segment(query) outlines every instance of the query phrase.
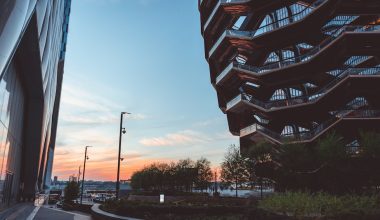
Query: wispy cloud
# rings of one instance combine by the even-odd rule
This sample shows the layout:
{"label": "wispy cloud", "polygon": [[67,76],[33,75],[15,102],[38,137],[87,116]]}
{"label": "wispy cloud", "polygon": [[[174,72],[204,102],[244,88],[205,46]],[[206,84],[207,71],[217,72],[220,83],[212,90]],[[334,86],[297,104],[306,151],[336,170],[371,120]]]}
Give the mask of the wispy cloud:
{"label": "wispy cloud", "polygon": [[127,116],[129,119],[136,120],[143,120],[148,118],[148,116],[144,114],[138,113],[136,114],[131,114]]}
{"label": "wispy cloud", "polygon": [[[100,95],[93,94],[91,91],[83,89],[78,85],[69,84],[68,86],[64,85],[63,89],[62,102],[62,106],[63,110],[60,116],[61,120],[65,125],[78,126],[85,125],[83,126],[95,125],[114,124],[119,121],[119,117],[118,110],[124,109],[124,107],[111,101]],[[143,120],[149,117],[145,114],[139,113],[135,113],[137,114],[128,115],[129,118],[133,120]]]}
{"label": "wispy cloud", "polygon": [[211,118],[203,121],[201,121],[197,122],[193,124],[193,127],[202,127],[215,126],[216,124],[220,124],[224,122],[224,120],[226,120],[224,116],[220,117]]}
{"label": "wispy cloud", "polygon": [[[61,110],[54,164],[54,174],[59,176],[65,178],[78,172],[78,167],[83,164],[84,146],[89,145],[94,147],[89,149],[88,174],[88,179],[113,179],[116,173],[118,137],[113,128],[117,129],[120,118],[120,112],[125,107],[106,98],[105,94],[90,90],[94,87],[87,87],[81,84],[83,80],[77,79],[65,84],[64,85],[62,95]],[[123,164],[128,163],[130,169],[122,171],[123,176],[130,176],[132,171],[131,168],[138,169],[144,164],[144,155],[141,153],[128,151],[122,153],[122,157],[125,158]],[[133,113],[135,114],[124,116],[131,120],[144,120],[150,117],[141,113]],[[105,90],[112,90],[107,87],[100,89]]]}
{"label": "wispy cloud", "polygon": [[205,135],[201,133],[191,130],[183,130],[185,131],[181,131],[174,133],[169,133],[162,137],[144,138],[139,141],[142,145],[147,146],[174,146],[188,144],[195,143],[208,142],[210,139]]}

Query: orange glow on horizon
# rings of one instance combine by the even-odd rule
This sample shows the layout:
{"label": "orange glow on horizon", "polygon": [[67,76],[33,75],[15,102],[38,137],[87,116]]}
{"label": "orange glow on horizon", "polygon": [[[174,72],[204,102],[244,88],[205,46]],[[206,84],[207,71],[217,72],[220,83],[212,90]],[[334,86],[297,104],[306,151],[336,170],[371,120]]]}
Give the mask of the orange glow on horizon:
{"label": "orange glow on horizon", "polygon": [[[86,167],[85,180],[115,181],[117,172],[117,150],[97,149],[93,149],[93,148],[88,151],[89,159],[86,163]],[[59,180],[68,180],[70,176],[78,176],[79,166],[81,166],[81,170],[83,170],[83,165],[84,153],[77,150],[74,152],[70,152],[59,149],[54,158],[53,175],[58,177]],[[121,156],[125,159],[121,161],[120,174],[120,179],[123,180],[129,179],[134,172],[140,170],[146,166],[156,162],[169,162],[172,160],[166,159],[144,159],[141,155],[135,154]],[[77,155],[74,158],[73,155]],[[80,178],[82,178],[81,174]]]}
{"label": "orange glow on horizon", "polygon": [[[89,153],[88,151],[89,159],[86,163],[86,169],[85,178],[86,180],[109,181],[115,181],[117,172],[117,150],[110,150],[103,148],[97,149],[93,148],[89,148]],[[53,175],[58,177],[59,180],[68,180],[70,176],[78,176],[79,166],[81,166],[81,171],[83,171],[83,165],[84,153],[84,149],[66,150],[58,147],[54,158]],[[177,162],[174,160],[165,158],[149,159],[143,157],[142,155],[129,153],[121,156],[125,159],[121,163],[120,179],[125,180],[130,179],[131,175],[135,172],[142,169],[150,164],[160,162],[164,163]],[[220,168],[216,166],[212,166],[211,169],[214,177],[215,170],[217,171],[218,181],[220,178]],[[79,178],[82,179],[82,174]]]}

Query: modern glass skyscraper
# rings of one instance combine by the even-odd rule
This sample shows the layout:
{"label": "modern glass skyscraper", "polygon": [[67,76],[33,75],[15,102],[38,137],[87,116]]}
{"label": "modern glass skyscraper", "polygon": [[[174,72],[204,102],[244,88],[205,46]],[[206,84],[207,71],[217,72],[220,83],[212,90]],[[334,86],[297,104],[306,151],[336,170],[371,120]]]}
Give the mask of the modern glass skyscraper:
{"label": "modern glass skyscraper", "polygon": [[210,67],[211,82],[216,89],[220,108],[227,116],[231,133],[240,137],[241,152],[246,152],[253,145],[263,140],[279,145],[287,143],[311,143],[334,129],[342,135],[347,146],[358,146],[359,130],[380,130],[380,124],[380,0],[305,0],[301,1],[287,0],[199,0],[199,8],[201,19],[201,29],[205,45],[205,55]]}
{"label": "modern glass skyscraper", "polygon": [[30,199],[34,197],[35,193],[44,190],[50,182],[55,143],[55,139],[65,55],[71,0],[1,0],[0,5],[0,69],[1,73],[0,92],[0,205],[4,206],[24,198]]}

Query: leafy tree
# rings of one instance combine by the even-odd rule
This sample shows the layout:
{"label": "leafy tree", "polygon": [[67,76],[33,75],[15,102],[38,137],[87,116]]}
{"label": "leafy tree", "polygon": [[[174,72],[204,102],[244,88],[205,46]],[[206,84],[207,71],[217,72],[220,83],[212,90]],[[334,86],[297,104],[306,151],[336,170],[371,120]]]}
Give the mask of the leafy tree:
{"label": "leafy tree", "polygon": [[197,160],[195,164],[195,169],[196,167],[198,174],[195,183],[197,187],[201,189],[201,191],[208,188],[209,184],[212,180],[213,176],[212,171],[210,165],[210,161],[203,157],[198,160]]}
{"label": "leafy tree", "polygon": [[245,158],[241,157],[240,151],[238,147],[234,145],[231,145],[227,152],[221,165],[221,176],[222,182],[224,182],[231,185],[231,184],[235,185],[235,193],[237,198],[237,190],[239,186],[242,186],[242,184],[248,181],[249,173],[247,169],[247,164]]}
{"label": "leafy tree", "polygon": [[286,144],[282,146],[278,155],[276,159],[283,168],[287,169],[292,172],[307,172],[316,169],[320,167],[319,161],[316,161],[317,157],[312,147],[305,144],[299,143],[292,143],[290,144]]}
{"label": "leafy tree", "polygon": [[248,155],[251,158],[255,161],[258,162],[265,162],[271,159],[271,153],[273,148],[273,144],[266,142],[263,141],[253,145],[248,149],[250,149]]}
{"label": "leafy tree", "polygon": [[256,170],[256,164],[257,162],[251,158],[246,158],[245,160],[246,164],[245,164],[248,177],[247,179],[251,188],[252,189],[255,185],[257,181]]}
{"label": "leafy tree", "polygon": [[380,134],[379,134],[375,132],[368,131],[366,132],[362,131],[360,132],[361,142],[360,140],[362,151],[362,155],[367,158],[379,158],[380,156]]}
{"label": "leafy tree", "polygon": [[176,179],[179,186],[186,191],[191,191],[192,186],[193,184],[196,180],[197,176],[197,172],[194,161],[188,158],[183,160],[179,160],[176,166]]}
{"label": "leafy tree", "polygon": [[164,169],[164,174],[165,184],[167,188],[167,189],[174,190],[176,188],[178,180],[176,178],[176,163],[174,162],[170,162],[172,163],[167,164],[167,166],[165,170]]}
{"label": "leafy tree", "polygon": [[78,182],[74,181],[70,181],[67,185],[64,190],[64,199],[65,203],[70,203],[70,205],[73,201],[74,200],[78,198],[79,192],[79,186]]}
{"label": "leafy tree", "polygon": [[143,172],[141,171],[136,171],[138,172],[134,172],[131,177],[131,183],[130,183],[132,188],[135,189],[141,189],[143,188],[142,183],[143,185],[142,180]]}
{"label": "leafy tree", "polygon": [[[172,162],[168,164],[166,163],[153,163],[139,171],[134,172],[131,177],[131,185],[133,189],[153,190],[157,191],[167,190],[171,190],[190,191],[194,183],[198,180],[204,180],[207,173],[207,159],[200,159],[199,167],[202,163],[202,172],[198,173],[198,169],[193,161],[189,159],[179,160],[177,163]],[[199,177],[199,175],[204,175],[204,177]]]}
{"label": "leafy tree", "polygon": [[347,153],[345,144],[343,142],[343,138],[340,136],[335,133],[337,132],[332,132],[328,134],[323,138],[318,141],[317,148],[318,155],[321,161],[327,163],[333,163],[343,159],[347,157]]}

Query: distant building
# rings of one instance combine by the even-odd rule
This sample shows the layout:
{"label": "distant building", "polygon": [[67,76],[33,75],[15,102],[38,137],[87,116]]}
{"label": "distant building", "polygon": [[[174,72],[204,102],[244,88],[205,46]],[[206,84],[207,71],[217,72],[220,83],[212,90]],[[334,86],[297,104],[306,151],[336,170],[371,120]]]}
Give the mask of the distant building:
{"label": "distant building", "polygon": [[73,182],[71,181],[77,182],[78,180],[79,179],[75,176],[70,176],[69,178],[69,182]]}
{"label": "distant building", "polygon": [[58,176],[54,176],[53,184],[55,185],[58,181]]}
{"label": "distant building", "polygon": [[36,193],[48,188],[50,184],[55,142],[59,106],[66,47],[71,0],[7,0],[0,2],[0,119],[0,196],[0,207],[6,206],[14,202],[18,199],[33,199]]}

